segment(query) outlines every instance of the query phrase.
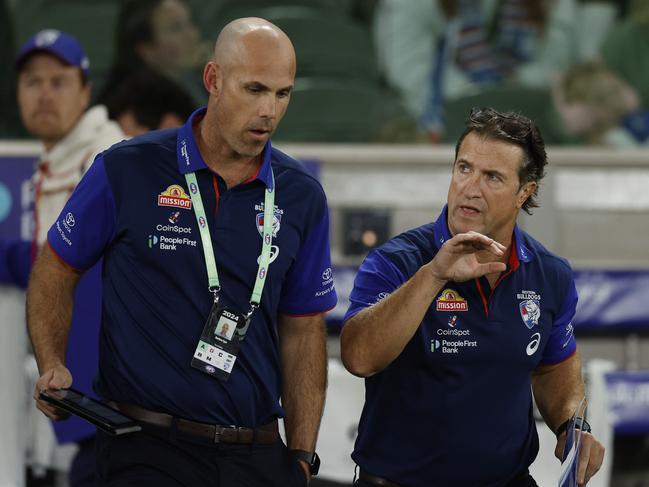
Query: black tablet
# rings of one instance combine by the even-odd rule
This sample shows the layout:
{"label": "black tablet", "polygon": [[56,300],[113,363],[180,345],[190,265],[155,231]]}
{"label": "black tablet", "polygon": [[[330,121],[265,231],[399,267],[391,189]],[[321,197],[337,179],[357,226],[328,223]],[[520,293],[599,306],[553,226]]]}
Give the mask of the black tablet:
{"label": "black tablet", "polygon": [[52,389],[41,391],[39,398],[65,411],[80,417],[96,426],[106,432],[113,435],[120,435],[139,431],[143,428],[132,419],[124,415],[119,411],[106,404],[87,396],[80,392],[71,388],[67,389],[53,390]]}

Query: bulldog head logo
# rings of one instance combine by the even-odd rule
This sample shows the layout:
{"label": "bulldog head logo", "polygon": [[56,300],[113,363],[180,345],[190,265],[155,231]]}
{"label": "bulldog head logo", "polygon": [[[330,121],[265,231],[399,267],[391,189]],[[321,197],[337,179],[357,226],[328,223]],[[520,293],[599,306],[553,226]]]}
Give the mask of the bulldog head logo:
{"label": "bulldog head logo", "polygon": [[528,329],[532,329],[533,327],[538,325],[540,317],[541,310],[540,309],[540,301],[528,299],[520,302],[519,307],[521,316],[524,323],[528,328]]}

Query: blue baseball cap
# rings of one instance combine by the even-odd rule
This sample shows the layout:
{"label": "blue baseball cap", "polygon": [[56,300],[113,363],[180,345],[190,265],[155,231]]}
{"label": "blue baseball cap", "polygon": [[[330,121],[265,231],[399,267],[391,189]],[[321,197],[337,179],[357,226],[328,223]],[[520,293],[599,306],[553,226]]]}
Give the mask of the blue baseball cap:
{"label": "blue baseball cap", "polygon": [[20,50],[15,63],[16,70],[20,70],[28,57],[35,53],[40,52],[48,53],[59,59],[66,64],[80,68],[85,79],[88,79],[89,73],[89,60],[84,50],[78,40],[72,36],[63,32],[52,29],[47,29],[37,33],[24,44]]}

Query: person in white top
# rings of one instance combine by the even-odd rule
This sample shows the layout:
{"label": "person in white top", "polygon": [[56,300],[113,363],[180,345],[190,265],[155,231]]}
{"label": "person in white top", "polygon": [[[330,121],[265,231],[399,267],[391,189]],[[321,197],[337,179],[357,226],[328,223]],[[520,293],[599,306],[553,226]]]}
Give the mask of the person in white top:
{"label": "person in white top", "polygon": [[[106,107],[100,105],[89,108],[91,93],[88,58],[79,42],[69,34],[55,30],[45,30],[39,32],[23,45],[16,59],[18,105],[22,121],[29,133],[42,142],[42,149],[33,178],[34,204],[32,242],[0,240],[0,283],[25,286],[35,257],[46,241],[46,233],[57,217],[72,192],[92,163],[97,154],[125,138],[118,124],[108,119]],[[88,393],[92,391],[92,380],[97,368],[97,342],[101,314],[100,273],[100,268],[78,287],[78,293],[84,293],[83,305],[74,310],[67,360],[77,369],[74,387]],[[94,428],[77,417],[53,425],[59,443],[75,442],[80,448],[70,467],[70,485],[74,487],[94,485]],[[39,445],[36,449],[43,452],[43,446]]]}

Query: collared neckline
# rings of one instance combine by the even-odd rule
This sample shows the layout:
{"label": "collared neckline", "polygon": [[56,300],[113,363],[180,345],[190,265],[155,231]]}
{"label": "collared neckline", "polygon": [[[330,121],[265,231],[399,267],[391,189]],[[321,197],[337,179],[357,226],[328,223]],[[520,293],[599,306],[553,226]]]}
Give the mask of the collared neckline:
{"label": "collared neckline", "polygon": [[[184,125],[178,129],[177,144],[177,161],[179,172],[184,175],[185,174],[205,169],[209,170],[199,151],[198,146],[194,137],[193,126],[197,119],[202,118],[206,112],[207,107],[201,107],[192,113]],[[262,163],[257,173],[251,180],[257,179],[263,182],[267,188],[273,189],[273,179],[271,176],[271,161],[272,147],[270,139],[264,147],[262,154]]]}
{"label": "collared neckline", "polygon": [[[510,253],[509,262],[511,267],[515,261],[527,263],[534,259],[534,254],[529,248],[524,245],[524,240],[518,225],[515,225],[513,235],[513,241],[516,251],[515,255]],[[434,229],[435,247],[439,250],[446,241],[452,238],[448,224],[447,215],[448,209],[446,204],[436,221],[434,225]]]}

